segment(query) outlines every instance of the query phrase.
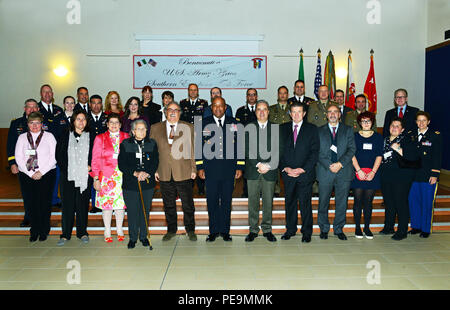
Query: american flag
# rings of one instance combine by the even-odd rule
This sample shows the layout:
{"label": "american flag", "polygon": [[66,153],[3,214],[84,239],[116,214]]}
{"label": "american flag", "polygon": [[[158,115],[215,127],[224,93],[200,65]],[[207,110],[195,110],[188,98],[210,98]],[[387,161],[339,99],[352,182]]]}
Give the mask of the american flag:
{"label": "american flag", "polygon": [[321,54],[319,49],[318,54],[317,63],[315,79],[314,86],[314,93],[317,99],[319,99],[318,94],[318,90],[319,88],[322,84],[322,77],[321,70],[322,72],[321,65]]}

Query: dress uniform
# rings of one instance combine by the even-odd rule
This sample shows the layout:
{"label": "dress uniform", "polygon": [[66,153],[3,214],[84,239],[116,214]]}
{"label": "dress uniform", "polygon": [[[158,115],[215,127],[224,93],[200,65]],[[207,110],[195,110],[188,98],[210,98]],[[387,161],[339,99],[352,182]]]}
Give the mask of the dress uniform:
{"label": "dress uniform", "polygon": [[[288,104],[298,103],[303,105],[305,108],[305,110],[308,114],[308,111],[310,103],[314,102],[314,99],[306,96],[298,97],[296,96],[294,96],[288,99]],[[305,118],[307,117],[307,114],[306,113]],[[303,97],[303,99],[301,98]]]}
{"label": "dress uniform", "polygon": [[[360,113],[357,112],[357,110],[353,110],[348,112],[347,111],[346,116],[344,122],[344,124],[352,128],[354,132],[358,132],[363,129],[361,127],[358,123],[357,120],[357,118]],[[377,127],[376,120],[375,118],[371,128],[374,132],[377,132]]]}
{"label": "dress uniform", "polygon": [[318,127],[320,127],[327,124],[328,123],[327,118],[327,108],[331,105],[335,105],[339,107],[338,103],[328,100],[324,103],[319,100],[320,101],[315,101],[311,103],[310,103],[308,111],[307,118],[308,123],[314,124]]}
{"label": "dress uniform", "polygon": [[411,223],[411,228],[426,233],[424,237],[428,237],[428,234],[432,232],[432,224],[433,210],[438,184],[438,182],[432,185],[429,182],[430,177],[434,177],[439,178],[441,166],[442,158],[442,137],[439,131],[434,131],[428,128],[423,134],[419,133],[418,138],[418,147],[421,160],[421,168],[417,170],[414,179],[409,195],[409,204]]}
{"label": "dress uniform", "polygon": [[[236,117],[235,117],[237,121],[245,126],[248,124],[257,120],[256,115],[256,105],[255,103],[252,107],[247,104],[246,105],[239,108],[236,112]],[[244,184],[243,193],[243,197],[248,197],[248,194],[247,179],[245,176],[243,179]]]}
{"label": "dress uniform", "polygon": [[[15,149],[18,137],[23,133],[27,132],[28,130],[27,118],[25,112],[24,112],[22,117],[12,120],[10,126],[8,133],[7,142],[7,155],[8,163],[10,167],[13,165],[17,165],[15,158]],[[24,219],[21,225],[22,226],[28,225],[30,222],[30,209],[28,205],[24,201]],[[23,181],[19,173],[19,182],[22,194],[24,193],[23,188]]]}
{"label": "dress uniform", "polygon": [[[231,213],[232,193],[233,193],[236,170],[244,171],[245,165],[245,153],[242,158],[238,158],[237,145],[237,122],[234,118],[225,116],[218,120],[217,124],[213,116],[204,119],[202,126],[202,158],[196,161],[197,171],[204,170],[205,174],[205,181],[207,190],[206,195],[209,220],[209,232],[213,242],[217,235],[222,234],[225,241],[225,236],[229,236]],[[231,134],[233,138],[233,158],[227,158],[227,139],[230,139]],[[205,154],[205,150],[213,152],[216,155],[211,158],[210,154]]]}
{"label": "dress uniform", "polygon": [[[181,112],[182,112],[180,116],[180,120],[188,122],[194,125],[194,117],[197,116],[203,117],[205,110],[208,106],[208,102],[203,99],[197,98],[194,100],[187,98],[180,101]],[[205,191],[205,181],[200,178],[196,178],[196,181],[198,189],[198,195],[204,195]],[[194,181],[192,183],[194,186]]]}

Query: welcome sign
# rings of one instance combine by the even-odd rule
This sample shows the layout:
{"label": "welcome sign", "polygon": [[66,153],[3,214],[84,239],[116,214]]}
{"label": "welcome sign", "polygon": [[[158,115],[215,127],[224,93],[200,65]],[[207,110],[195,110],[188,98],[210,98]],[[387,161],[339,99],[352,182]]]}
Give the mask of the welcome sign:
{"label": "welcome sign", "polygon": [[248,56],[234,55],[236,56],[210,55],[133,55],[133,89],[140,89],[148,85],[155,89],[186,89],[190,83],[196,83],[198,87],[208,89],[214,87],[219,87],[223,89],[246,89],[250,88],[263,89],[267,89],[267,56],[262,56],[258,55]]}

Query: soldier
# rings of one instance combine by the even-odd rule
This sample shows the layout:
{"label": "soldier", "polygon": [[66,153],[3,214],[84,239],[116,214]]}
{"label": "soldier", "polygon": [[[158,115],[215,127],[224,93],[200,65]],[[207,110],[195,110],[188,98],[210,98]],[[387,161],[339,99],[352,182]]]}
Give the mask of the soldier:
{"label": "soldier", "polygon": [[[222,236],[224,241],[232,241],[230,234],[231,208],[232,196],[235,179],[240,178],[245,167],[245,163],[244,158],[238,158],[237,143],[237,122],[234,118],[225,116],[226,104],[225,99],[219,97],[215,97],[211,104],[213,116],[203,119],[202,140],[202,158],[196,161],[197,170],[200,178],[205,179],[207,190],[206,195],[209,220],[209,235],[205,241],[213,243],[219,234]],[[233,151],[227,150],[228,142],[228,135],[233,135]],[[205,153],[205,150],[213,152],[212,158]],[[232,158],[228,158],[228,153],[232,153]]]}
{"label": "soldier", "polygon": [[345,105],[345,95],[343,90],[339,89],[335,91],[335,100],[339,105],[339,107],[341,111],[341,115],[340,122],[345,122],[345,120],[347,113],[352,111],[354,110],[346,106]]}
{"label": "soldier", "polygon": [[290,104],[294,103],[294,102],[303,104],[305,108],[306,113],[307,112],[309,108],[309,104],[314,101],[314,99],[309,97],[305,96],[305,84],[303,80],[296,80],[294,84],[294,96],[288,99],[288,103]]}
{"label": "soldier", "polygon": [[[197,84],[191,83],[188,87],[188,98],[181,100],[180,105],[181,109],[181,113],[180,120],[194,124],[194,116],[203,116],[204,111],[208,106],[208,101],[199,98],[199,92]],[[196,178],[197,181],[192,180],[192,186],[194,186],[195,182],[197,183],[198,191],[198,195],[205,195],[205,184],[204,179]]]}
{"label": "soldier", "polygon": [[337,106],[339,104],[329,99],[329,91],[327,85],[321,85],[318,90],[319,100],[311,103],[310,104],[307,117],[308,122],[320,127],[328,123],[327,118],[327,109],[329,105],[333,104]]}
{"label": "soldier", "polygon": [[[210,91],[211,103],[215,97],[222,97],[222,92],[220,88],[218,87],[212,87]],[[213,115],[212,114],[211,105],[207,107],[206,107],[203,114],[203,118],[209,117]],[[226,107],[225,115],[229,117],[233,117],[232,107],[227,104]]]}
{"label": "soldier", "polygon": [[88,104],[89,97],[89,93],[87,88],[82,86],[77,89],[77,99],[78,101],[76,105],[75,106],[74,111],[76,111],[80,109],[83,109],[89,116],[90,111],[89,102]]}
{"label": "soldier", "polygon": [[[258,99],[257,90],[253,88],[248,88],[246,94],[246,104],[238,109],[236,113],[236,120],[245,126],[249,123],[256,121],[256,103]],[[244,176],[243,180],[244,184],[242,198],[248,198],[248,193],[247,180]]]}
{"label": "soldier", "polygon": [[412,234],[420,233],[420,237],[427,239],[432,231],[432,226],[433,210],[436,193],[442,162],[442,138],[439,131],[433,131],[428,127],[430,123],[431,118],[429,113],[420,110],[416,115],[416,121],[418,128],[418,141],[419,155],[421,159],[421,168],[417,170],[414,180],[409,193],[409,204],[411,223],[411,230],[407,233]]}
{"label": "soldier", "polygon": [[[358,115],[366,111],[366,100],[367,102],[365,95],[361,94],[359,94],[355,99],[355,105],[356,109],[351,111],[347,112],[345,119],[344,124],[350,127],[352,127],[354,132],[358,132],[363,129],[362,128],[357,121]],[[376,120],[375,118],[371,128],[375,133],[377,130]]]}
{"label": "soldier", "polygon": [[269,121],[276,124],[281,124],[292,121],[291,120],[291,118],[289,114],[288,101],[288,90],[286,86],[280,86],[278,89],[278,97],[277,101],[278,103],[273,105],[269,107]]}
{"label": "soldier", "polygon": [[[8,162],[10,167],[11,173],[17,175],[19,171],[17,164],[15,160],[15,149],[18,137],[23,133],[28,131],[28,127],[27,120],[28,116],[33,112],[38,112],[39,110],[38,105],[36,100],[32,99],[26,99],[24,106],[24,111],[23,116],[17,119],[12,119],[8,133],[7,144],[7,152]],[[20,227],[26,227],[30,225],[30,215],[29,206],[24,203],[24,219],[20,225]],[[21,178],[19,174],[19,181],[22,194],[23,192],[23,183]]]}

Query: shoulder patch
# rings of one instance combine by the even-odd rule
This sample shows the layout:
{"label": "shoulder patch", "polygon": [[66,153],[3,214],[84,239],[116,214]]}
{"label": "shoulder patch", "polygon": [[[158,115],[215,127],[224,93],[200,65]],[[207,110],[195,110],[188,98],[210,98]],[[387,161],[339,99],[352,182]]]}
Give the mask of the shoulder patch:
{"label": "shoulder patch", "polygon": [[435,131],[436,134],[440,134],[440,132],[439,131]]}

